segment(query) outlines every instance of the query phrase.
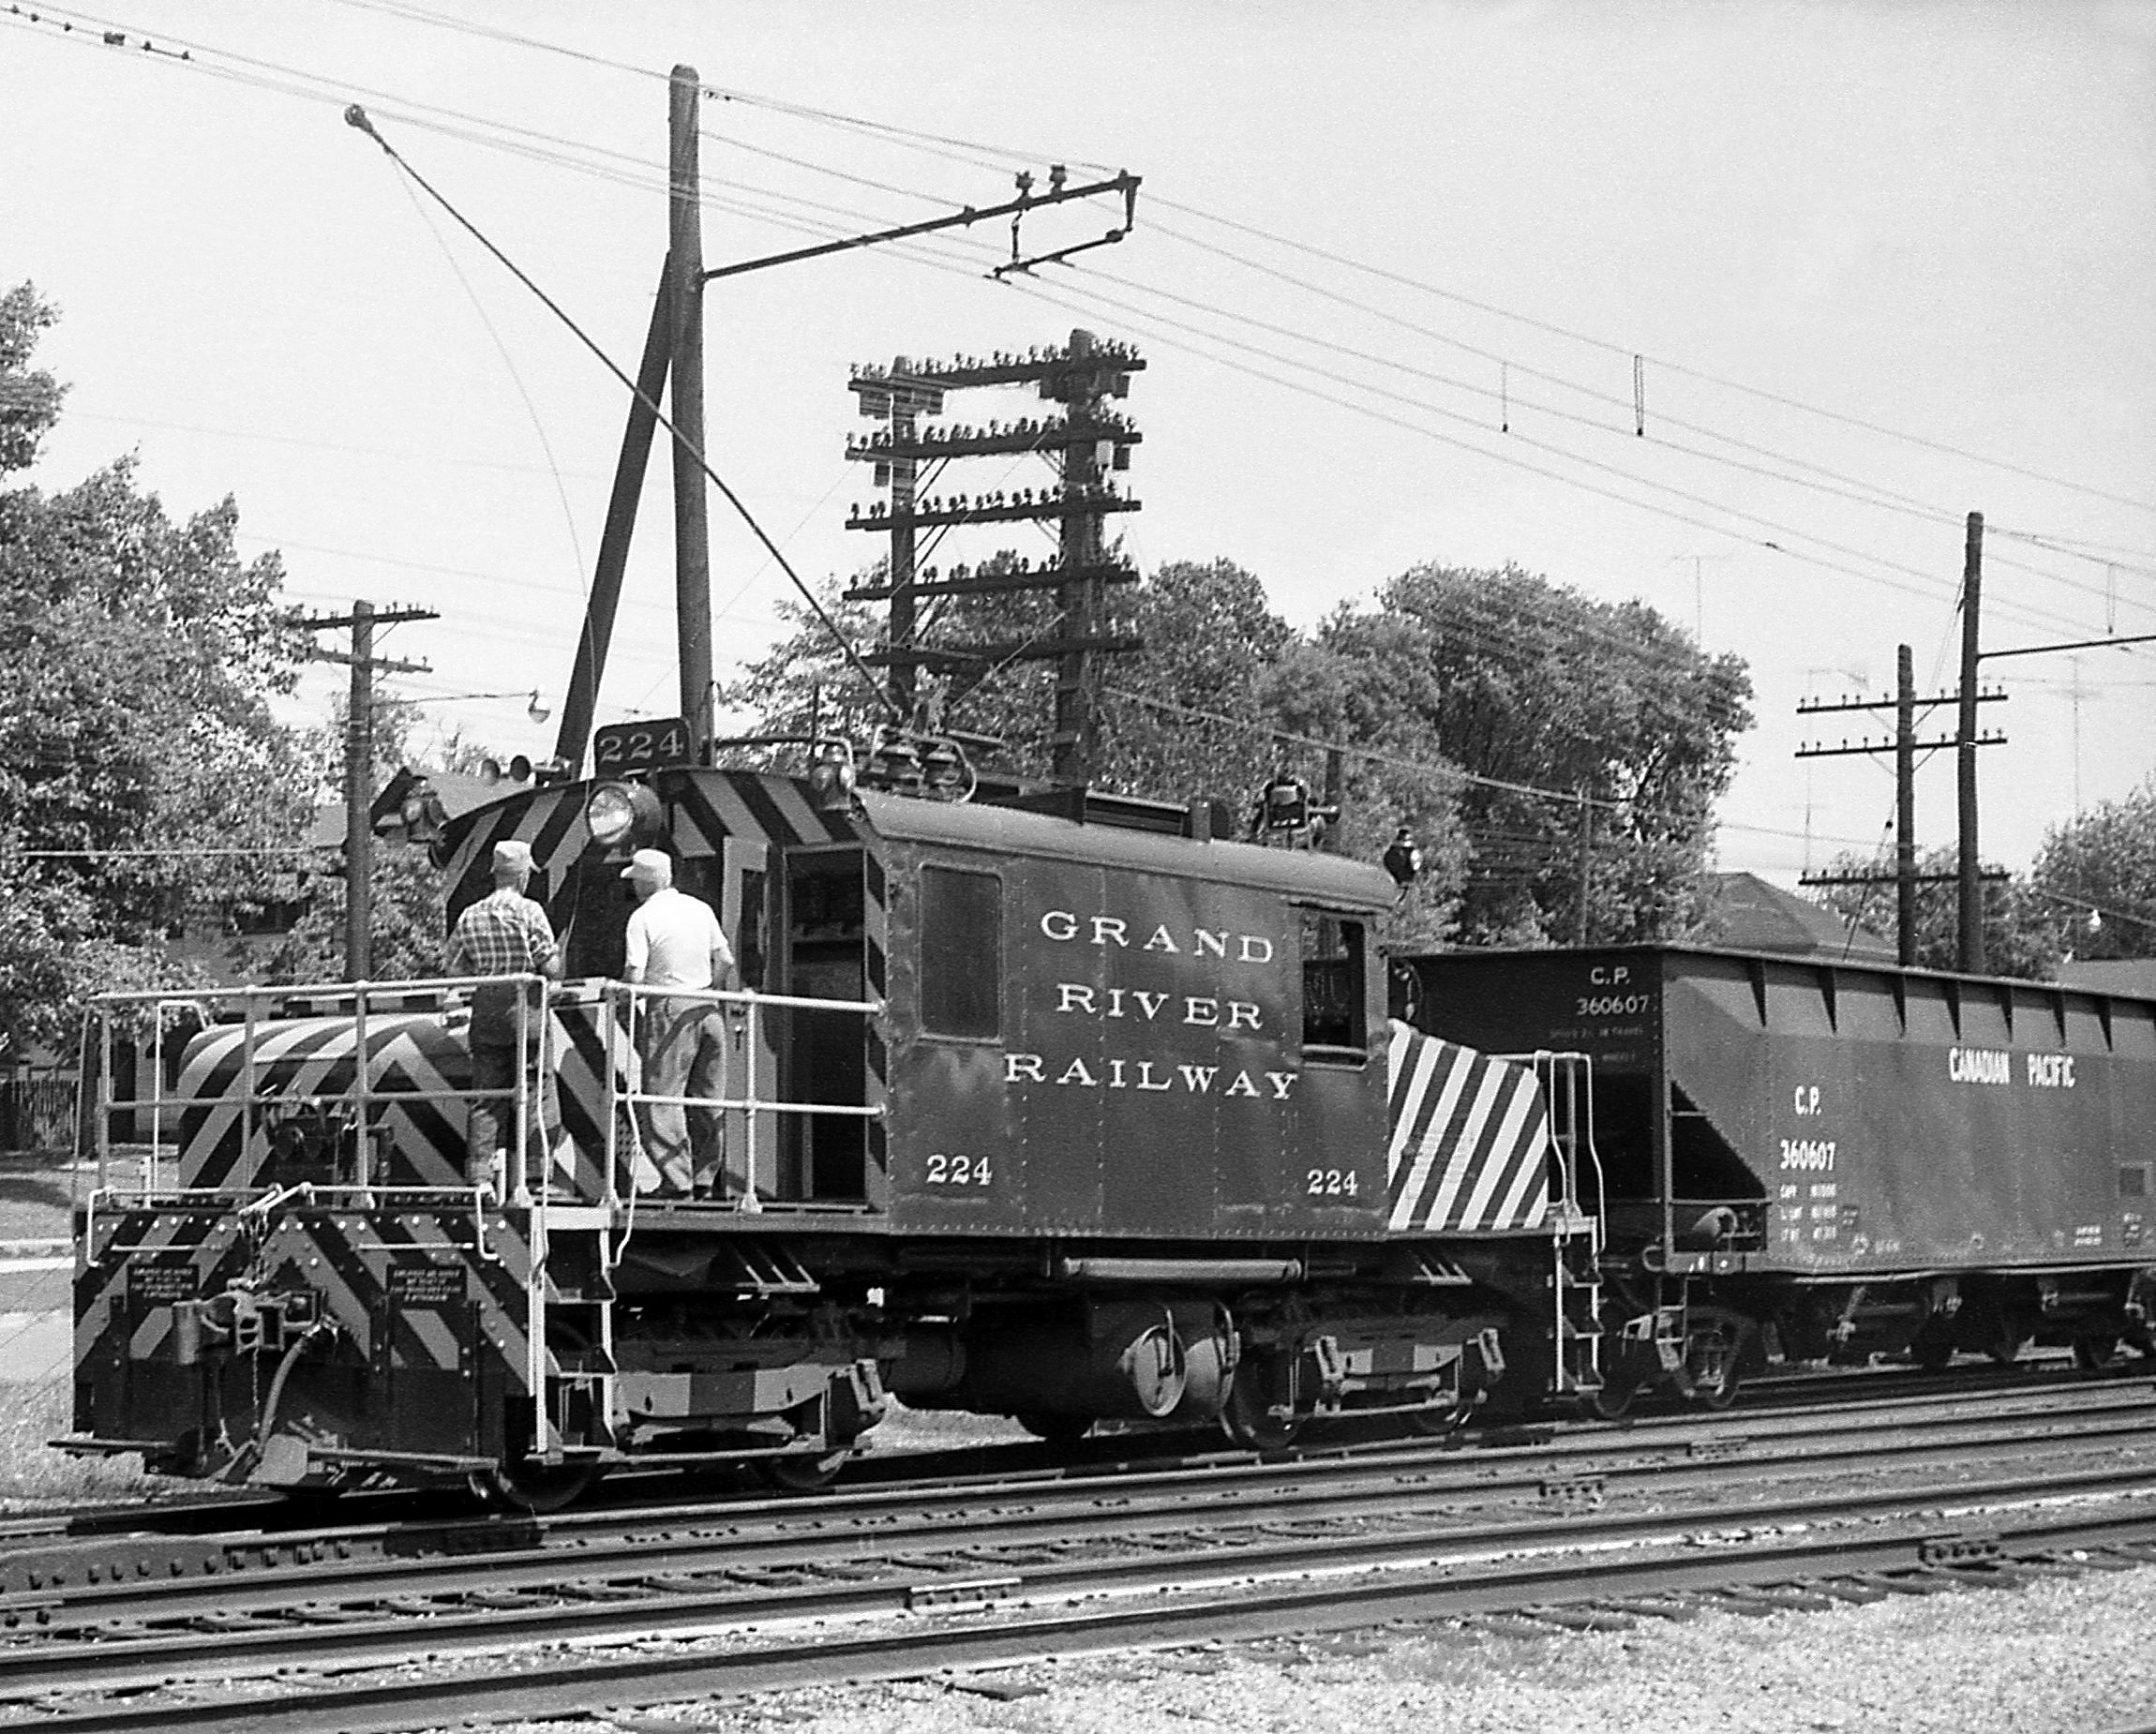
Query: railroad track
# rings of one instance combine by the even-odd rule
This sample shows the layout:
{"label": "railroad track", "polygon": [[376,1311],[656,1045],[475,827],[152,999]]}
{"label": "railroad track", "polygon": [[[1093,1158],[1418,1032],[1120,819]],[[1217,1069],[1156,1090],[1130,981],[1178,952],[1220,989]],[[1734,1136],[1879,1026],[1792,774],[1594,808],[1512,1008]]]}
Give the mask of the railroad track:
{"label": "railroad track", "polygon": [[[412,1559],[324,1547],[273,1571],[52,1585],[0,1601],[14,1627],[0,1657],[8,1718],[58,1728],[393,1727],[453,1717],[542,1701],[553,1712],[622,1702],[623,1681],[606,1646],[668,1644],[654,1697],[958,1666],[1034,1654],[1417,1619],[1853,1574],[2046,1571],[2061,1548],[2156,1540],[2156,1395],[2118,1391],[2107,1409],[2074,1418],[2036,1406],[2023,1415],[1905,1414],[1888,1429],[1836,1413],[1833,1427],[1805,1429],[1787,1413],[1758,1436],[1633,1428],[1586,1449],[1485,1454],[1424,1450],[1121,1479],[856,1493],[810,1502],[524,1525],[516,1547]],[[174,1676],[276,1682],[257,1704],[174,1695]],[[437,1658],[423,1697],[349,1671],[397,1667],[422,1654]],[[573,1654],[473,1677],[470,1662],[568,1640]],[[1796,1605],[1896,1591],[1861,1584],[1775,1591]],[[341,1672],[294,1694],[293,1659]]]}
{"label": "railroad track", "polygon": [[[804,1526],[819,1536],[852,1529],[884,1534],[894,1520],[972,1523],[979,1510],[1008,1511],[1017,1502],[1145,1501],[1165,1495],[1191,1510],[1217,1497],[1292,1497],[1347,1468],[1389,1494],[1402,1477],[1419,1499],[1447,1492],[1485,1506],[1513,1501],[1597,1503],[1608,1494],[1654,1478],[1669,1490],[1722,1477],[1934,1461],[1949,1466],[1990,1446],[2035,1447],[2049,1438],[2086,1447],[2129,1447],[2156,1422],[2156,1380],[2089,1391],[2025,1391],[2009,1398],[1883,1398],[1702,1422],[1696,1413],[1567,1430],[1505,1429],[1480,1446],[1385,1440],[1259,1462],[1238,1451],[1036,1470],[1014,1475],[943,1477],[846,1489],[817,1498],[648,1503],[536,1517],[452,1515],[302,1529],[287,1502],[202,1504],[169,1534],[157,1530],[67,1536],[0,1531],[0,1635],[65,1623],[63,1609],[109,1605],[120,1619],[130,1597],[154,1592],[171,1608],[183,1583],[215,1584],[218,1607],[228,1606],[236,1580],[277,1575],[285,1596],[307,1583],[355,1577],[375,1565],[420,1575],[435,1561],[455,1571],[475,1557],[556,1551],[587,1565],[619,1552],[708,1545],[710,1538],[764,1532],[783,1539]],[[238,1509],[272,1520],[262,1527],[202,1532],[202,1519]]]}

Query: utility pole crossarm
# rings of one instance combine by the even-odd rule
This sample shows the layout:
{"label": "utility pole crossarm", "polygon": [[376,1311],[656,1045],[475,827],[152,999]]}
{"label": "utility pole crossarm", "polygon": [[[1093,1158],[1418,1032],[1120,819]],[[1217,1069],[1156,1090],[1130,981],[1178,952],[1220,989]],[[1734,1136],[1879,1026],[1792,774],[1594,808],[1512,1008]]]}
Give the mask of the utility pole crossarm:
{"label": "utility pole crossarm", "polygon": [[[1872,755],[1896,751],[1900,743],[1894,738],[1841,743],[1837,745],[1807,744],[1795,750],[1793,756],[1799,759],[1848,755]],[[1911,740],[1909,744],[1912,750],[1924,751],[1953,748],[1960,744],[1958,737],[1947,737],[1927,740]],[[2002,733],[1996,732],[1978,737],[1974,743],[1979,747],[2004,744],[2009,738]]]}
{"label": "utility pole crossarm", "polygon": [[[1900,700],[1897,695],[1887,695],[1876,699],[1803,700],[1794,708],[1797,714],[1807,715],[1897,710]],[[1958,693],[1943,693],[1925,697],[1912,697],[1909,702],[1921,709],[1959,702]],[[2002,688],[1977,694],[1976,701],[1980,703],[2003,701],[2010,696]]]}
{"label": "utility pole crossarm", "polygon": [[2116,635],[2094,639],[2017,647],[1978,651],[1979,661],[2007,657],[2128,646],[2156,642],[2156,634],[2129,635]]}
{"label": "utility pole crossarm", "polygon": [[[1904,875],[1889,871],[1867,873],[1809,873],[1799,875],[1799,885],[1805,887],[1829,887],[1894,884],[1903,881]],[[1955,884],[1959,878],[1958,873],[1931,873],[1906,875],[1907,882],[1915,885],[1934,885]],[[1979,877],[1989,882],[2006,882],[2011,876],[2004,869],[1984,869]]]}
{"label": "utility pole crossarm", "polygon": [[[701,281],[706,282],[931,233],[1104,193],[1120,193],[1125,201],[1125,220],[1115,239],[1128,232],[1134,218],[1135,198],[1142,177],[1122,172],[1108,179],[1077,186],[1065,186],[1039,194],[1025,191],[1020,197],[998,205],[979,208],[966,205],[958,213],[701,271]],[[1047,262],[1045,258],[1026,262]],[[1105,244],[1090,241],[1086,247]]]}

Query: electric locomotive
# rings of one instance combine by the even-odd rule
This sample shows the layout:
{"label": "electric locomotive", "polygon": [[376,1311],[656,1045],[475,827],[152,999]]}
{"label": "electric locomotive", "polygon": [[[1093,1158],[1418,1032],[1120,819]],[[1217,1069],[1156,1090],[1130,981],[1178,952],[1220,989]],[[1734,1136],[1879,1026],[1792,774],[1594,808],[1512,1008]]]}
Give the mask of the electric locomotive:
{"label": "electric locomotive", "polygon": [[[888,1400],[1013,1416],[1043,1438],[1075,1437],[1099,1422],[1215,1422],[1257,1446],[1281,1444],[1313,1413],[1392,1410],[1418,1428],[1452,1427],[1495,1386],[1531,1398],[1596,1389],[1599,1223],[1581,1207],[1592,1154],[1580,1068],[1550,1054],[1504,1060],[1390,1018],[1372,926],[1398,895],[1386,873],[1331,854],[1227,839],[1224,812],[1065,790],[977,789],[951,743],[890,739],[870,757],[824,741],[802,774],[690,764],[519,789],[453,822],[440,843],[451,918],[487,890],[493,845],[521,840],[564,953],[565,980],[532,985],[530,1069],[510,1092],[520,1142],[545,1145],[544,1179],[530,1193],[467,1185],[461,1157],[472,1075],[457,982],[345,984],[195,996],[200,1032],[130,1093],[102,1084],[93,1108],[98,1183],[79,1212],[75,1449],[140,1452],[156,1470],[293,1489],[462,1480],[526,1507],[561,1502],[617,1463],[756,1463],[790,1487],[827,1479],[883,1415]],[[662,1197],[642,1143],[641,1028],[651,992],[622,981],[629,854],[654,846],[673,857],[676,883],[718,911],[744,986],[707,996],[741,1011],[721,1090],[725,1196]],[[106,1046],[131,1028],[124,995],[99,1009]]]}

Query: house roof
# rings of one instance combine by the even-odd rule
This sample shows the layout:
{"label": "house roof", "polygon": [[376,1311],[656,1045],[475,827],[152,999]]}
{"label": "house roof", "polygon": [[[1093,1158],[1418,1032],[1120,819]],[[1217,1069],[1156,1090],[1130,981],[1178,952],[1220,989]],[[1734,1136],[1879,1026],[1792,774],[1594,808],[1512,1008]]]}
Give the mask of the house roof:
{"label": "house roof", "polygon": [[1829,956],[1855,962],[1894,964],[1898,959],[1895,943],[1859,924],[1851,924],[1823,905],[1775,886],[1747,872],[1714,874],[1704,940],[1715,946],[1791,955]]}

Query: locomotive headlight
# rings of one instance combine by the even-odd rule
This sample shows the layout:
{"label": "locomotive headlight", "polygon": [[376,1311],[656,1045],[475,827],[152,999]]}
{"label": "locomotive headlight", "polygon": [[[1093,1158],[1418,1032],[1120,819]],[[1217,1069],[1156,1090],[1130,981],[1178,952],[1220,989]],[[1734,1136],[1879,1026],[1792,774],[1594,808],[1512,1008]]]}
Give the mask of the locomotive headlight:
{"label": "locomotive headlight", "polygon": [[655,836],[662,828],[663,811],[657,797],[650,788],[640,784],[607,783],[597,785],[586,800],[585,819],[593,842],[610,849],[640,833]]}

